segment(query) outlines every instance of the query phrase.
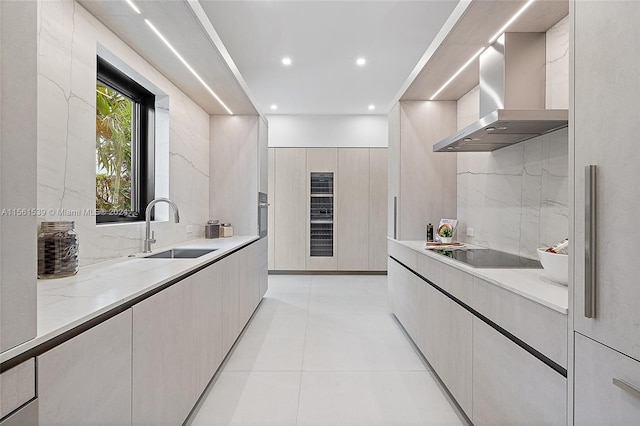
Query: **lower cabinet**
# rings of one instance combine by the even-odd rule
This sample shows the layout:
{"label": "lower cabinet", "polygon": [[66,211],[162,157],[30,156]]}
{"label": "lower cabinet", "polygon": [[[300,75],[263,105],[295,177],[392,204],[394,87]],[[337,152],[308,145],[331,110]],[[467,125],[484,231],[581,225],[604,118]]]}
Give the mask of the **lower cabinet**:
{"label": "lower cabinet", "polygon": [[579,425],[635,425],[640,424],[640,362],[605,346],[576,332],[575,336],[574,407],[574,424]]}
{"label": "lower cabinet", "polygon": [[565,425],[567,420],[567,379],[523,349],[512,342],[479,319],[473,318],[473,404],[472,419],[475,426],[503,424],[507,425]]}
{"label": "lower cabinet", "polygon": [[423,353],[463,410],[467,413],[472,413],[472,349],[473,315],[424,281],[419,280],[419,284],[421,295],[417,300],[421,300],[419,311],[420,332],[416,342]]}
{"label": "lower cabinet", "polygon": [[132,310],[130,309],[98,325],[37,357],[39,425],[99,425],[131,425]]}
{"label": "lower cabinet", "polygon": [[[423,268],[419,275],[428,274],[427,279],[435,283],[436,287],[414,273],[411,264],[416,263],[411,250],[390,242],[389,254],[403,263],[388,257],[388,292],[390,309],[396,316],[462,409],[475,425],[565,425],[567,420],[567,379],[561,374],[486,323],[480,315],[476,315],[474,293],[469,288],[459,289],[459,283],[450,282],[456,275],[443,270],[433,271]],[[464,305],[458,303],[446,294],[448,288],[453,289]],[[474,285],[472,280],[461,277],[461,284]],[[438,287],[440,280],[445,289],[441,291]]]}
{"label": "lower cabinet", "polygon": [[182,424],[213,376],[259,302],[258,268],[255,243],[186,278],[138,304],[133,307],[133,425],[171,425]]}

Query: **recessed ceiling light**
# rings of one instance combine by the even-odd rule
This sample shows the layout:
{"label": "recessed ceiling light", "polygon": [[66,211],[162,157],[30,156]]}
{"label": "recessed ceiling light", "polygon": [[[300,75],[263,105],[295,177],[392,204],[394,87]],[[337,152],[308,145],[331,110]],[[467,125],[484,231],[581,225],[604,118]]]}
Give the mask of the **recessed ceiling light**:
{"label": "recessed ceiling light", "polygon": [[369,105],[368,108],[369,110],[373,110],[375,109],[375,105]]}
{"label": "recessed ceiling light", "polygon": [[359,66],[364,66],[366,63],[366,59],[361,57],[359,57],[358,59],[357,57],[356,64]]}
{"label": "recessed ceiling light", "polygon": [[270,107],[271,110],[277,110],[278,108],[278,106],[274,104],[273,103]]}
{"label": "recessed ceiling light", "polygon": [[291,58],[287,57],[284,57],[282,60],[282,64],[288,66],[292,64],[292,62]]}
{"label": "recessed ceiling light", "polygon": [[224,103],[218,96],[209,86],[180,54],[170,43],[155,27],[148,19],[145,19],[145,22],[153,31],[174,54],[185,66],[192,74],[205,88],[220,104],[231,116],[233,113]]}
{"label": "recessed ceiling light", "polygon": [[128,5],[138,14],[142,14],[141,13],[138,7],[134,4],[132,0],[125,0]]}

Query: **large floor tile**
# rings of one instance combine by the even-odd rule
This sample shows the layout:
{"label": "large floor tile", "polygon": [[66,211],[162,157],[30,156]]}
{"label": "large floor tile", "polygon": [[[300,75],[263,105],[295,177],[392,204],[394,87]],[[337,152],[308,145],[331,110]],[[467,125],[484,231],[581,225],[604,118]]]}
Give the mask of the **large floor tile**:
{"label": "large floor tile", "polygon": [[391,316],[387,315],[310,315],[307,330],[304,355],[303,370],[328,371],[371,371],[375,370],[404,371],[424,371],[425,367],[413,348]]}
{"label": "large floor tile", "polygon": [[192,426],[245,425],[276,425],[280,426],[295,425],[300,381],[300,373],[288,372],[230,372],[224,371],[220,375],[191,423]]}
{"label": "large floor tile", "polygon": [[311,289],[309,308],[310,314],[385,314],[389,313],[386,284],[386,276],[361,276],[346,275],[342,276],[314,276]]}
{"label": "large floor tile", "polygon": [[294,316],[276,315],[272,316],[255,317],[238,342],[226,364],[224,371],[300,371],[302,366],[304,343],[307,324],[307,316]]}
{"label": "large floor tile", "polygon": [[440,390],[431,375],[426,372],[303,372],[302,376],[297,424],[301,426],[324,425],[336,426],[341,425],[395,426],[410,425],[459,425],[463,424]]}

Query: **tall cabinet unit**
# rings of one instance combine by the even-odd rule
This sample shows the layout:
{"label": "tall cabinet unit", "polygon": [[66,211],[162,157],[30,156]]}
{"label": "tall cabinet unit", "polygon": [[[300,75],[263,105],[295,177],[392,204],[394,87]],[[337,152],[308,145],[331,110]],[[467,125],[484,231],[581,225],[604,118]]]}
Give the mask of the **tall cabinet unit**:
{"label": "tall cabinet unit", "polygon": [[270,247],[269,270],[284,271],[298,270],[315,271],[387,271],[386,209],[388,172],[387,148],[271,148],[269,154],[269,191],[271,195],[270,220]]}
{"label": "tall cabinet unit", "polygon": [[433,145],[442,139],[456,132],[456,101],[401,101],[391,111],[389,117],[389,173],[388,236],[401,240],[416,240],[425,238],[425,227],[428,222],[435,223],[442,218],[455,218],[457,214],[457,159],[454,153],[445,155],[433,152]]}
{"label": "tall cabinet unit", "polygon": [[[573,116],[570,122],[570,164],[575,166],[573,191],[575,223],[570,236],[574,244],[572,292],[573,300],[574,362],[573,411],[575,424],[637,424],[640,418],[640,288],[637,284],[640,268],[636,254],[635,234],[631,231],[640,206],[636,188],[640,185],[638,166],[640,158],[636,140],[640,129],[638,114],[640,107],[640,52],[637,47],[640,40],[640,3],[623,1],[609,2],[588,2],[576,1],[571,3],[573,24],[572,105]],[[595,165],[594,179],[589,179],[586,167]]]}

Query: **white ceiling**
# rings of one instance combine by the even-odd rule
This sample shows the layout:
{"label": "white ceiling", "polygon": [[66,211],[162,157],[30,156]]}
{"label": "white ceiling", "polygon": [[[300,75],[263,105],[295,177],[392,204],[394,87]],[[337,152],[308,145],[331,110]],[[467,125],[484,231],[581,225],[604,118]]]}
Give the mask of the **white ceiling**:
{"label": "white ceiling", "polygon": [[[199,2],[247,84],[257,108],[267,114],[387,114],[390,103],[457,4],[457,0],[389,1],[220,1],[200,0]],[[355,62],[357,57],[364,57],[368,61],[364,67],[358,67]],[[293,64],[287,67],[282,65],[281,59],[286,56],[291,57]],[[270,109],[272,103],[278,106],[277,112]],[[374,111],[367,110],[370,104],[377,106]]]}
{"label": "white ceiling", "polygon": [[[527,0],[465,0],[458,5],[458,0],[356,0],[352,1],[204,0],[132,0],[141,10],[141,15],[136,14],[124,0],[77,0],[87,9],[210,114],[227,114],[226,110],[213,98],[144,23],[146,17],[154,24],[232,110],[234,114],[305,114],[309,115],[370,114],[387,114],[390,106],[399,99],[427,99],[477,48],[476,44],[486,41],[486,33],[495,31]],[[568,0],[538,0],[510,27],[509,31],[544,31],[568,13]],[[473,63],[438,99],[457,99],[477,82],[477,64]],[[357,57],[366,57],[367,65],[360,68],[354,63]],[[280,60],[285,56],[291,57],[293,64],[287,68]],[[373,112],[367,108],[371,103],[377,107]],[[279,105],[276,111],[269,109],[272,104]],[[449,17],[446,29],[438,34]]]}

